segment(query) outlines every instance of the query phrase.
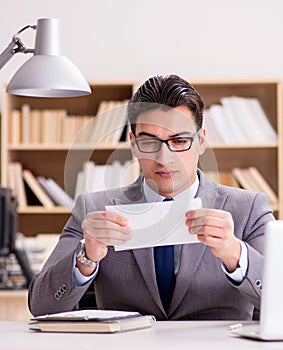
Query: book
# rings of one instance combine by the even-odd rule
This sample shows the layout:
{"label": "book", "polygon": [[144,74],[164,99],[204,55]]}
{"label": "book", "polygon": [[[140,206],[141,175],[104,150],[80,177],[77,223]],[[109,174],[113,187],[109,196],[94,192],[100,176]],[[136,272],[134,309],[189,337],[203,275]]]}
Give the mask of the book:
{"label": "book", "polygon": [[10,129],[9,142],[12,144],[17,144],[21,143],[21,112],[18,110],[12,110],[10,114],[10,122],[11,126]]}
{"label": "book", "polygon": [[223,142],[221,135],[221,133],[217,130],[215,121],[213,120],[211,111],[209,109],[205,109],[203,112],[203,126],[206,131],[206,143],[209,145],[213,145],[222,144]]}
{"label": "book", "polygon": [[227,171],[220,171],[219,174],[219,183],[222,183],[220,184],[228,186],[233,187],[239,187],[239,184],[231,172]]}
{"label": "book", "polygon": [[108,144],[115,145],[119,142],[123,132],[126,124],[127,124],[127,101],[114,101],[111,117],[111,120],[108,127],[108,134],[106,140],[105,138],[105,143]]}
{"label": "book", "polygon": [[235,144],[236,142],[235,129],[236,128],[229,124],[231,124],[230,119],[227,116],[223,106],[221,105],[216,104],[212,104],[209,109],[208,116],[211,119],[210,122],[214,127],[220,138],[220,143],[227,144]]}
{"label": "book", "polygon": [[243,125],[241,124],[242,120],[242,119],[237,118],[239,117],[235,114],[235,107],[232,105],[230,97],[221,97],[220,100],[222,105],[226,120],[226,125],[225,132],[229,132],[234,134],[233,135],[234,143],[239,144],[243,144],[247,143],[246,137],[245,136],[243,132]]}
{"label": "book", "polygon": [[248,175],[248,174],[244,168],[243,168],[236,167],[232,168],[231,172],[236,179],[239,183],[242,188],[247,190],[256,191],[258,190],[255,188],[253,183]]}
{"label": "book", "polygon": [[83,170],[80,170],[77,174],[75,186],[74,200],[76,200],[79,195],[83,193],[84,193],[85,175]]}
{"label": "book", "polygon": [[31,132],[30,123],[30,106],[27,104],[23,104],[21,108],[22,123],[21,134],[21,140],[23,144],[30,143],[30,136]]}
{"label": "book", "polygon": [[47,144],[52,144],[56,143],[57,135],[57,127],[58,129],[57,120],[57,114],[56,110],[52,110],[46,109],[42,111],[42,127],[41,129],[42,133],[41,138],[42,136],[42,143]]}
{"label": "book", "polygon": [[34,176],[30,170],[26,169],[22,172],[23,179],[38,199],[43,206],[47,208],[54,208],[55,205],[51,199],[46,193],[39,183],[35,176]]}
{"label": "book", "polygon": [[236,96],[231,96],[229,99],[232,108],[235,115],[235,120],[237,120],[239,127],[243,133],[246,143],[251,144],[262,144],[266,141],[265,130],[261,126],[261,124],[258,118],[257,114],[253,113],[250,107],[248,102],[248,98]]}
{"label": "book", "polygon": [[215,171],[211,170],[209,171],[204,171],[204,173],[205,177],[211,181],[227,186],[234,187],[240,187],[239,183],[238,182],[232,173],[228,171]]}
{"label": "book", "polygon": [[277,132],[272,125],[263,108],[259,100],[255,98],[248,98],[247,101],[248,104],[250,109],[251,109],[255,116],[257,121],[257,127],[261,128],[262,131],[265,136],[264,141],[265,142],[277,142],[278,137],[277,136]]}
{"label": "book", "polygon": [[16,195],[19,207],[26,207],[28,204],[22,173],[23,172],[22,165],[20,162],[11,162],[9,163],[8,164],[8,172],[9,176],[8,181],[9,187],[10,185],[12,189],[14,194]]}
{"label": "book", "polygon": [[278,197],[266,180],[256,167],[250,167],[247,169],[253,179],[254,182],[259,189],[259,191],[265,192],[268,197],[271,204],[277,204],[278,202]]}
{"label": "book", "polygon": [[278,197],[277,195],[257,168],[253,166],[246,168],[242,168],[234,167],[231,171],[234,176],[240,184],[242,188],[258,192],[262,192],[266,194],[269,200],[271,205],[277,205],[278,201]]}
{"label": "book", "polygon": [[150,328],[154,325],[155,321],[154,317],[150,315],[142,315],[137,312],[132,312],[112,310],[101,310],[88,309],[84,310],[79,310],[46,315],[33,318],[29,324],[29,329],[31,330],[44,332],[81,333],[111,333]]}
{"label": "book", "polygon": [[50,197],[57,205],[66,207],[73,208],[74,204],[74,201],[72,197],[67,193],[51,178],[45,178],[42,176],[37,176],[37,179],[39,183]]}
{"label": "book", "polygon": [[30,142],[33,143],[41,143],[42,139],[41,138],[41,128],[42,118],[41,111],[36,109],[30,111],[30,128],[31,126],[30,135]]}
{"label": "book", "polygon": [[83,193],[90,193],[94,191],[95,173],[95,163],[92,161],[86,161],[83,163],[84,181]]}

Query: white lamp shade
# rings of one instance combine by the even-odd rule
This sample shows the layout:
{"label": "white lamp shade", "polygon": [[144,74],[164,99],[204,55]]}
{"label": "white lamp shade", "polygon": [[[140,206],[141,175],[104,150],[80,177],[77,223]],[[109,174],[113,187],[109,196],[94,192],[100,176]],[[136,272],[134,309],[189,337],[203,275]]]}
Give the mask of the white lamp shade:
{"label": "white lamp shade", "polygon": [[87,82],[76,66],[64,56],[42,55],[35,55],[27,61],[24,64],[15,74],[10,81],[7,87],[7,92],[11,94],[35,97],[50,97],[54,98],[67,97],[82,96],[90,94],[91,90]]}
{"label": "white lamp shade", "polygon": [[24,65],[15,73],[7,87],[7,92],[11,94],[36,97],[49,97],[53,98],[82,96],[90,94],[91,90],[86,80],[76,66],[62,54],[61,34],[60,27],[61,21],[58,19],[43,18],[38,20],[36,28],[37,28],[35,42],[34,56],[24,63]]}

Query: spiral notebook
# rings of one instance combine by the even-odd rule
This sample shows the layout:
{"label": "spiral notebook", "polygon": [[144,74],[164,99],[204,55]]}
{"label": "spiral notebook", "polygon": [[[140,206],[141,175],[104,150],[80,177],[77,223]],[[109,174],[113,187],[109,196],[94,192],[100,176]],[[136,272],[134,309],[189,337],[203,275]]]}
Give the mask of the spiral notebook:
{"label": "spiral notebook", "polygon": [[142,315],[137,312],[132,312],[112,310],[91,310],[80,310],[46,315],[33,318],[29,324],[29,329],[33,331],[49,332],[76,333],[111,333],[150,328],[155,324],[155,318],[150,315]]}

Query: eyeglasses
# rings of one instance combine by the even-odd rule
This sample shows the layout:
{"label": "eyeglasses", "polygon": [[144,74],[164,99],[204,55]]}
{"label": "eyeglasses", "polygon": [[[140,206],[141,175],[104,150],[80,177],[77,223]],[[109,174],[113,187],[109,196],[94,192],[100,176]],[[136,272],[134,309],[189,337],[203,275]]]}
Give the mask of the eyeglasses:
{"label": "eyeglasses", "polygon": [[199,129],[193,136],[189,137],[181,137],[183,136],[173,137],[166,140],[162,140],[157,138],[145,138],[135,139],[134,143],[136,144],[139,151],[143,153],[152,153],[159,152],[161,148],[163,143],[165,143],[170,151],[175,152],[182,152],[186,151],[190,149],[195,138],[198,135],[199,131]]}

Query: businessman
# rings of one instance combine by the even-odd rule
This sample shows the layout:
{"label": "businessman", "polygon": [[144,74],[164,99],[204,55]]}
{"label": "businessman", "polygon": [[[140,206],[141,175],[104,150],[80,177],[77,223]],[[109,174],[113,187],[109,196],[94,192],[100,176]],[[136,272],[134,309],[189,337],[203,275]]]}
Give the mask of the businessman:
{"label": "businessman", "polygon": [[[264,229],[267,222],[274,219],[266,197],[263,193],[257,193],[220,185],[207,180],[198,168],[199,157],[205,150],[205,131],[202,126],[204,104],[197,91],[187,81],[176,75],[153,76],[143,83],[129,102],[127,112],[131,127],[130,140],[132,153],[139,161],[141,174],[134,184],[121,188],[82,195],[77,199],[76,204],[55,248],[42,270],[32,281],[29,291],[29,310],[35,315],[58,312],[76,309],[87,291],[94,289],[93,306],[105,309],[132,310],[154,315],[158,320],[201,320],[210,319],[251,320],[254,308],[260,308]],[[131,238],[131,229],[125,217],[105,211],[105,205],[127,204],[187,199],[202,198],[203,209],[189,211],[184,215],[189,234],[197,235],[199,243],[171,246],[115,251],[113,246],[123,244]]]}

